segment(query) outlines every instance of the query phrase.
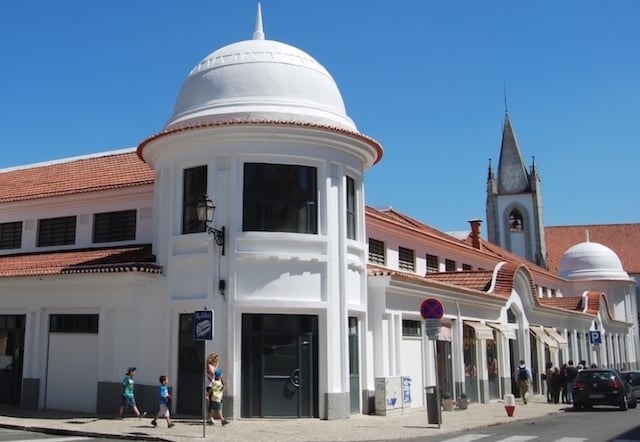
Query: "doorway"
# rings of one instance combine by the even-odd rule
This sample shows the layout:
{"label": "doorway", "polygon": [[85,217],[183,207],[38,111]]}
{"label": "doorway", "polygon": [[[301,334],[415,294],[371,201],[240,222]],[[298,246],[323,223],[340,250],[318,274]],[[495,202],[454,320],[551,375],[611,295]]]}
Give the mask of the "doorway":
{"label": "doorway", "polygon": [[319,417],[318,408],[318,372],[317,353],[318,325],[317,316],[308,315],[244,314],[242,318],[242,400],[241,413],[242,417]]}
{"label": "doorway", "polygon": [[19,405],[21,400],[24,346],[26,315],[0,315],[0,404]]}
{"label": "doorway", "polygon": [[205,341],[195,341],[193,334],[193,314],[180,314],[179,323],[179,338],[178,343],[179,347],[177,391],[180,392],[176,406],[177,413],[182,415],[197,416],[203,416],[204,374],[205,370],[204,366],[205,356]]}

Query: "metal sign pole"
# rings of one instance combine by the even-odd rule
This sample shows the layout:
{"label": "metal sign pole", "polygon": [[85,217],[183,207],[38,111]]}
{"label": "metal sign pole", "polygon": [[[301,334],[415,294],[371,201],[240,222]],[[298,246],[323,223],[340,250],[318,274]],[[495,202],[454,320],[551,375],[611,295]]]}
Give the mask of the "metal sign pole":
{"label": "metal sign pole", "polygon": [[436,391],[436,397],[438,400],[438,409],[437,407],[438,413],[438,429],[440,429],[442,420],[442,413],[441,409],[440,400],[438,372],[437,346],[437,339],[430,339],[433,343],[434,362],[434,366]]}
{"label": "metal sign pole", "polygon": [[203,416],[202,429],[202,437],[206,439],[206,419],[207,415],[206,404],[206,388],[205,379],[207,371],[207,364],[206,345],[204,345],[204,369],[202,379],[202,387],[201,391],[202,397],[202,412]]}

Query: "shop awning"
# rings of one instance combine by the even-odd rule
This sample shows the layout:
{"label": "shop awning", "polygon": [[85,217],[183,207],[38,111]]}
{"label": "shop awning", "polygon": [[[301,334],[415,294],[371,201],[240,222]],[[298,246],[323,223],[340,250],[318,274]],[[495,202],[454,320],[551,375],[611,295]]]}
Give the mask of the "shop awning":
{"label": "shop awning", "polygon": [[487,323],[487,325],[497,330],[503,334],[507,339],[516,339],[516,335],[515,330],[503,324],[497,323]]}
{"label": "shop awning", "polygon": [[544,331],[543,327],[539,326],[530,325],[529,330],[538,338],[545,344],[549,346],[550,349],[559,349],[558,342],[550,336]]}
{"label": "shop awning", "polygon": [[471,321],[464,321],[464,323],[471,327],[475,330],[475,335],[478,340],[482,339],[489,340],[494,340],[493,329],[479,322]]}
{"label": "shop awning", "polygon": [[560,333],[555,330],[555,328],[549,327],[544,327],[545,332],[549,334],[552,338],[556,340],[559,346],[559,347],[564,349],[568,348],[568,343],[567,339],[563,337]]}

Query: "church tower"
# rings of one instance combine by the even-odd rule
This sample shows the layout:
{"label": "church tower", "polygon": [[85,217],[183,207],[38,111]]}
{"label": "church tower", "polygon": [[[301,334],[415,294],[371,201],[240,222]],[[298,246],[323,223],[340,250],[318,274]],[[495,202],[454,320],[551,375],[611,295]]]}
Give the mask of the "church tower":
{"label": "church tower", "polygon": [[533,161],[528,172],[524,163],[510,119],[507,111],[505,114],[500,155],[496,177],[490,162],[488,171],[486,210],[488,237],[489,241],[506,249],[544,268],[548,268],[544,234],[543,216],[540,179]]}

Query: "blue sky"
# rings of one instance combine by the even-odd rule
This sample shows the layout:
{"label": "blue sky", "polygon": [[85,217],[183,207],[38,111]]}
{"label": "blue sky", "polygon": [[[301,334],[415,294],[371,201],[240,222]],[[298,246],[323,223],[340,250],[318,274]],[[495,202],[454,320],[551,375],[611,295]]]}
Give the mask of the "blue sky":
{"label": "blue sky", "polygon": [[[444,231],[468,229],[468,218],[485,218],[486,178],[489,157],[497,167],[505,105],[505,86],[510,117],[526,162],[530,165],[533,155],[542,179],[545,224],[563,225],[640,222],[638,171],[640,164],[640,2],[632,0],[588,1],[322,0],[262,0],[265,38],[286,42],[309,53],[328,69],[340,87],[348,112],[362,132],[380,141],[385,150],[383,160],[366,173],[366,203],[375,207],[392,207]],[[94,0],[8,0],[0,3],[0,150],[0,168],[131,147],[160,130],[170,116],[180,88],[190,69],[209,53],[226,44],[252,37],[257,0]]]}

